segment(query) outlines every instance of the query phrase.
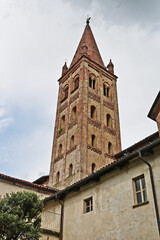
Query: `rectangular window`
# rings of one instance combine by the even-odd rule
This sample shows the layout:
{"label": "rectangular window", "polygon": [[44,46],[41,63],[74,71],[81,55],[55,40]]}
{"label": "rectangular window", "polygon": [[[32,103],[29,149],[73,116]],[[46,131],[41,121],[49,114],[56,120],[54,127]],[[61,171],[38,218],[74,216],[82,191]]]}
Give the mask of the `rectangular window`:
{"label": "rectangular window", "polygon": [[133,180],[134,188],[134,192],[135,204],[139,204],[143,203],[147,201],[146,190],[145,180],[144,175],[142,175],[134,179]]}
{"label": "rectangular window", "polygon": [[91,197],[84,200],[84,213],[89,213],[87,212],[93,211],[93,198]]}

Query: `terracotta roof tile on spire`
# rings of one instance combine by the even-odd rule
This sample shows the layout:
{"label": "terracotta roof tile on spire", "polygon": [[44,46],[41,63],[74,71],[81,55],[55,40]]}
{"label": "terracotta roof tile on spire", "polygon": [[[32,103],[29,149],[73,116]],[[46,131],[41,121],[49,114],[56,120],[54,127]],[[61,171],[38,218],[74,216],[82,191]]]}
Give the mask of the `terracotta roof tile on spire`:
{"label": "terracotta roof tile on spire", "polygon": [[88,22],[88,24],[86,26],[79,44],[75,54],[71,63],[70,67],[76,63],[80,58],[82,55],[86,55],[87,56],[92,60],[103,67],[105,67],[99,51],[95,40],[91,29]]}

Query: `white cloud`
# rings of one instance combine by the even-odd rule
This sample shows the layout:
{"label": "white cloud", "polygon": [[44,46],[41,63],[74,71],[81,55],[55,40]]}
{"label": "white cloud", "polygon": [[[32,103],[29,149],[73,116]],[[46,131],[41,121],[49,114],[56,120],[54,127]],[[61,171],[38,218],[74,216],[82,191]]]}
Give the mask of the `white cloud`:
{"label": "white cloud", "polygon": [[13,122],[13,118],[8,116],[7,110],[6,103],[3,99],[0,99],[0,130],[2,130],[2,129],[7,127]]}
{"label": "white cloud", "polygon": [[11,123],[13,120],[12,118],[3,118],[5,119],[0,119],[0,129],[5,128],[3,127],[8,127]]}

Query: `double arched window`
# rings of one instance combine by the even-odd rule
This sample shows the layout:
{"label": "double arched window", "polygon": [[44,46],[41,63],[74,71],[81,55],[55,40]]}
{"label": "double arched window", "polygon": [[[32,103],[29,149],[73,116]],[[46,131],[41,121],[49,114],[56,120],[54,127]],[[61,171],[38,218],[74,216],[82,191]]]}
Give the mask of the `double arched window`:
{"label": "double arched window", "polygon": [[94,77],[92,76],[90,76],[89,79],[89,87],[93,89],[95,89],[96,81]]}
{"label": "double arched window", "polygon": [[107,97],[110,97],[110,89],[104,82],[103,87],[103,95]]}

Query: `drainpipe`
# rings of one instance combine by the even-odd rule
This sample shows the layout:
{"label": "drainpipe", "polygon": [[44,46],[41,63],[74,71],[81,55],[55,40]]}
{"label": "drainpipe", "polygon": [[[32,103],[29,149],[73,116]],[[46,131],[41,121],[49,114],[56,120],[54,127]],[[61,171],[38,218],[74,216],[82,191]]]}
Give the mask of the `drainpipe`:
{"label": "drainpipe", "polygon": [[154,181],[152,167],[147,161],[142,158],[142,156],[141,151],[138,151],[139,157],[139,159],[143,161],[144,163],[148,165],[149,169],[151,183],[153,196],[154,203],[156,215],[157,224],[159,233],[159,237],[160,235],[160,221],[159,212],[157,200],[156,194]]}
{"label": "drainpipe", "polygon": [[62,240],[63,238],[63,220],[64,206],[64,202],[61,202],[58,198],[56,193],[56,200],[60,203],[61,207],[61,212],[60,225],[60,235],[59,240]]}

